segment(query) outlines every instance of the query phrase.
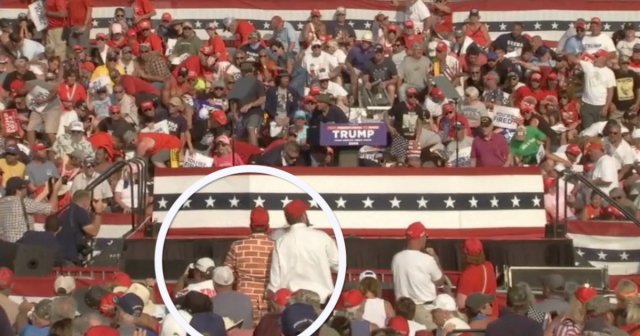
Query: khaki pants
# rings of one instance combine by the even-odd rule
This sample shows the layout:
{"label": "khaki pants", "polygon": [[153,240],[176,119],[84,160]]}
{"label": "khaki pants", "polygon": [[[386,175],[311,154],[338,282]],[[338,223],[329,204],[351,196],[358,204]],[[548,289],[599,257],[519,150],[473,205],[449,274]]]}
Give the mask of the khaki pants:
{"label": "khaki pants", "polygon": [[64,28],[56,28],[47,30],[47,46],[51,46],[54,48],[56,56],[64,57],[66,54],[66,42],[64,39]]}
{"label": "khaki pants", "polygon": [[417,322],[426,326],[427,330],[432,330],[437,329],[437,325],[434,323],[431,312],[433,310],[424,304],[417,304],[416,309],[415,316],[413,320]]}
{"label": "khaki pants", "polygon": [[27,127],[27,131],[32,131],[39,132],[43,131],[48,134],[56,134],[58,131],[59,124],[61,116],[60,108],[49,109],[44,111],[44,113],[40,113],[36,112],[31,113]]}

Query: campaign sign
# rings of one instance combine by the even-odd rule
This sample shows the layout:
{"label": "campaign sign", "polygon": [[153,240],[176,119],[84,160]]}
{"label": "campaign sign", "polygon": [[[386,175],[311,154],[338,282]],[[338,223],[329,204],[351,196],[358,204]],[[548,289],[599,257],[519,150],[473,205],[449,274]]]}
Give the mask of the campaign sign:
{"label": "campaign sign", "polygon": [[505,106],[495,106],[493,112],[494,112],[493,123],[494,126],[506,129],[517,129],[517,124],[516,120],[521,117],[519,109]]}
{"label": "campaign sign", "polygon": [[42,31],[48,28],[48,20],[46,16],[45,9],[44,1],[36,1],[31,3],[28,7],[28,12],[36,30],[37,31]]}
{"label": "campaign sign", "polygon": [[320,129],[320,144],[323,146],[386,146],[388,129],[386,123],[372,123],[350,124],[332,124],[322,123]]}
{"label": "campaign sign", "polygon": [[13,109],[5,110],[0,112],[2,125],[5,126],[3,130],[6,135],[15,133],[22,134],[23,132],[22,126],[18,118],[17,110]]}

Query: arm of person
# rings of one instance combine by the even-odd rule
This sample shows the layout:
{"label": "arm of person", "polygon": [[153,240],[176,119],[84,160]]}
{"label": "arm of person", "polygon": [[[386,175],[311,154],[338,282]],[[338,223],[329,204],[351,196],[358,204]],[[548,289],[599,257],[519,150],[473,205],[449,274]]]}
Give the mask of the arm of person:
{"label": "arm of person", "polygon": [[279,255],[277,243],[272,252],[271,263],[269,281],[267,288],[270,291],[274,293],[279,289],[282,288],[282,284]]}
{"label": "arm of person", "polygon": [[437,256],[431,256],[425,255],[426,259],[425,266],[428,267],[431,279],[436,286],[441,286],[445,284],[445,278],[438,261]]}
{"label": "arm of person", "polygon": [[339,266],[339,255],[338,248],[336,243],[330,236],[326,235],[327,240],[326,247],[327,255],[330,267],[330,269],[334,272],[338,272]]}
{"label": "arm of person", "polygon": [[296,41],[298,40],[294,30],[292,29],[287,29],[286,35],[287,33],[287,38],[290,42],[287,48],[288,53],[289,52],[293,52],[298,42]]}
{"label": "arm of person", "polygon": [[137,147],[136,154],[137,157],[143,157],[146,155],[147,151],[153,147],[153,144],[148,142],[149,141],[143,141],[139,143]]}
{"label": "arm of person", "polygon": [[[47,188],[44,188],[43,192],[34,200],[27,198],[24,199],[24,204],[26,213],[33,215],[33,214],[48,215],[53,213],[57,210],[58,204],[58,197],[52,197],[47,204],[41,201],[46,196],[47,192]],[[52,191],[55,196],[57,193],[60,189],[62,185],[62,179],[58,179],[52,186]],[[43,193],[44,195],[40,198]]]}
{"label": "arm of person", "polygon": [[92,219],[91,217],[91,213],[87,211],[77,211],[73,216],[77,216],[76,223],[79,223],[81,227],[83,232],[87,235],[91,237],[96,237],[99,233],[102,222],[102,217],[101,215],[105,208],[105,203],[100,200],[96,201],[92,200],[95,212]]}

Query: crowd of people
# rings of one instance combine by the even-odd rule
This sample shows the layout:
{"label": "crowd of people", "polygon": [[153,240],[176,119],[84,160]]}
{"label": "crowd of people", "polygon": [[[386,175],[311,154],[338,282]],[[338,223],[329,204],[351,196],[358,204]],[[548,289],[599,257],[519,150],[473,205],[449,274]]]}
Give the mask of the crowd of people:
{"label": "crowd of people", "polygon": [[[315,9],[301,31],[279,15],[271,19],[272,34],[264,36],[246,20],[230,17],[206,27],[209,40],[203,41],[195,33],[193,23],[163,12],[159,27],[151,24],[158,14],[149,0],[129,0],[135,17],[127,18],[123,8],[117,8],[107,34],[90,35],[93,8],[89,0],[45,1],[48,29],[38,33],[28,15],[21,15],[15,27],[8,19],[0,19],[0,96],[2,197],[0,201],[0,240],[57,247],[56,263],[61,266],[82,266],[84,239],[97,236],[105,212],[151,211],[152,198],[138,199],[137,167],[129,166],[89,191],[84,189],[119,161],[141,156],[154,167],[226,167],[251,163],[278,166],[342,166],[340,151],[358,149],[361,167],[506,167],[539,166],[545,177],[545,206],[549,219],[624,219],[628,213],[640,219],[637,184],[639,172],[640,41],[631,22],[612,36],[602,33],[601,19],[577,20],[553,49],[539,36],[529,36],[517,22],[510,31],[492,40],[478,10],[472,10],[459,31],[451,23],[451,9],[446,1],[431,3],[415,0],[397,5],[405,20],[394,24],[383,13],[375,16],[371,30],[356,38],[345,8],[339,7],[328,21]],[[623,280],[616,289],[617,305],[612,305],[592,288],[564,281],[558,274],[543,279],[544,299],[538,303],[525,283],[508,289],[505,306],[497,303],[495,271],[477,238],[465,241],[466,268],[453,293],[441,292],[445,281],[435,250],[426,247],[427,229],[417,222],[407,228],[407,248],[393,259],[394,300],[385,301],[375,272],[364,272],[356,289],[345,290],[333,315],[319,331],[319,335],[389,336],[456,335],[640,335],[640,310],[635,283]],[[203,335],[297,335],[316,319],[333,289],[331,274],[337,267],[337,251],[330,237],[309,227],[304,203],[292,201],[284,210],[291,229],[275,241],[265,234],[269,227],[268,214],[257,207],[251,215],[252,236],[234,243],[223,266],[207,258],[198,259],[185,273],[172,294],[182,316]],[[0,271],[0,335],[112,336],[187,335],[171,315],[157,320],[154,305],[154,280],[134,284],[126,274],[119,273],[105,285],[76,290],[73,277],[61,276],[52,289],[52,297],[36,303],[10,301],[14,275],[4,267]],[[320,132],[325,123],[345,124],[364,121],[387,124],[387,146],[333,147],[321,145]],[[591,183],[558,182],[566,168],[583,174]],[[47,215],[43,232],[34,231],[33,214]],[[220,34],[221,29],[234,35],[233,47],[228,48]],[[315,261],[291,259],[290,255],[307,255]],[[591,191],[593,186],[609,196],[608,200]]]}

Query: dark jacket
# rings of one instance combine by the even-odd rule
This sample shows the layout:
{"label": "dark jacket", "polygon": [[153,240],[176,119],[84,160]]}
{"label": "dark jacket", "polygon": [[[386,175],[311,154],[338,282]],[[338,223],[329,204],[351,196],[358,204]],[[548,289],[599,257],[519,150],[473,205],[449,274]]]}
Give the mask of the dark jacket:
{"label": "dark jacket", "polygon": [[[267,166],[278,167],[282,167],[283,165],[282,158],[285,144],[282,144],[273,148],[268,151],[263,153],[258,161],[258,164]],[[298,159],[292,166],[308,166],[307,161],[306,155],[301,154]]]}
{"label": "dark jacket", "polygon": [[[271,87],[266,91],[265,111],[269,114],[271,118],[275,118],[278,106],[278,102],[277,87]],[[286,109],[287,115],[292,121],[293,115],[299,108],[300,101],[300,97],[296,90],[287,87],[288,94],[287,95]]]}

